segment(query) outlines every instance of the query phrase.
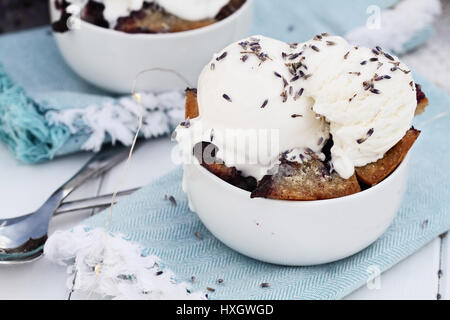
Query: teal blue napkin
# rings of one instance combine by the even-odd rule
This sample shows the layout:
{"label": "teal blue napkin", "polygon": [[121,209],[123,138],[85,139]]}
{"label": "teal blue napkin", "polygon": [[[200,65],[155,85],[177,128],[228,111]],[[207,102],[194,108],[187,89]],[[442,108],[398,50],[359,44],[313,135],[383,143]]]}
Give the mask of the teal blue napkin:
{"label": "teal blue napkin", "polygon": [[[181,189],[182,169],[177,169],[117,205],[114,210],[111,225],[111,231],[125,234],[129,240],[139,242],[145,249],[143,254],[155,254],[159,256],[166,267],[174,271],[180,281],[190,281],[191,277],[195,276],[194,288],[200,290],[210,287],[216,288],[215,292],[208,292],[211,299],[340,299],[365,284],[368,278],[373,275],[373,267],[385,271],[407,257],[450,228],[450,171],[447,165],[450,154],[448,137],[450,136],[450,96],[416,75],[417,82],[421,83],[430,101],[430,105],[425,114],[417,118],[415,126],[423,131],[412,150],[408,189],[403,203],[393,224],[381,238],[365,250],[351,257],[331,264],[309,267],[284,267],[260,262],[246,257],[228,248],[211,235],[193,212],[189,211],[187,199]],[[108,210],[84,222],[88,227],[103,227]],[[176,206],[164,199],[164,195],[173,195],[177,202]],[[193,232],[200,232],[203,236],[203,241],[197,238]],[[270,283],[270,288],[261,288],[260,283]],[[225,279],[222,285],[217,284],[217,279]]]}
{"label": "teal blue napkin", "polygon": [[[80,119],[72,127],[55,121],[53,115],[69,109],[83,109],[93,105],[100,106],[108,103],[121,106],[121,100],[85,82],[70,70],[59,53],[49,27],[18,33],[9,34],[0,37],[0,140],[7,144],[13,155],[24,163],[34,163],[49,160],[57,156],[75,152],[81,149],[96,149],[86,147],[86,143],[95,133],[95,129]],[[255,0],[255,15],[253,32],[258,33],[288,41],[299,41],[309,39],[315,34],[326,31],[338,35],[344,35],[354,28],[364,25],[368,17],[366,10],[369,5],[377,4],[381,9],[388,9],[400,0],[363,0],[355,1],[313,0],[285,0],[281,1],[265,0]],[[178,106],[169,104],[160,106],[148,117],[155,122],[147,132],[146,137],[152,137],[168,133],[178,119],[175,111]],[[430,35],[430,27],[425,27],[404,46],[405,50],[413,48],[423,43]],[[109,142],[112,138],[107,134],[103,137],[104,142]]]}

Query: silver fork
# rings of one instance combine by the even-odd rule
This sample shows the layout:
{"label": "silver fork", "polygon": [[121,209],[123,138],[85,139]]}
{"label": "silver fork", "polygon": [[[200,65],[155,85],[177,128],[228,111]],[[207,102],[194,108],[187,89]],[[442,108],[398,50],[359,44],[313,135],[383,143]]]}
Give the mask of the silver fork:
{"label": "silver fork", "polygon": [[[43,248],[46,241],[50,220],[55,214],[65,198],[77,188],[89,179],[96,177],[109,170],[128,157],[129,148],[117,148],[111,147],[96,155],[84,165],[81,170],[53,193],[49,198],[37,211],[21,217],[2,220],[0,218],[0,264],[14,264],[30,262],[35,260],[41,256],[43,252]],[[73,210],[66,210],[61,213],[72,211]]]}

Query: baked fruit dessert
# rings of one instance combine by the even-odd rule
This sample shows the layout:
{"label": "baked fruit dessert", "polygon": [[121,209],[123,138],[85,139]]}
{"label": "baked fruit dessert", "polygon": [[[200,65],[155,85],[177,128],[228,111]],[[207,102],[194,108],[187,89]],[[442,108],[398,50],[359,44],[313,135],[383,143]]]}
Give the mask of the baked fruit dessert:
{"label": "baked fruit dessert", "polygon": [[[198,89],[186,89],[186,120],[177,128],[175,137],[184,155],[192,154],[202,166],[223,180],[251,193],[251,197],[302,201],[338,198],[356,193],[378,184],[391,174],[403,160],[421,132],[412,127],[413,117],[423,112],[429,103],[419,84],[415,84],[408,68],[394,57],[380,48],[369,49],[351,46],[342,38],[322,34],[303,44],[288,44],[260,36],[251,37],[225,48],[205,68],[199,80]],[[271,145],[275,142],[275,148],[252,159],[252,151]],[[262,139],[258,133],[263,130],[278,133],[270,139]]]}
{"label": "baked fruit dessert", "polygon": [[207,26],[224,19],[236,12],[245,2],[245,0],[205,0],[197,1],[191,0],[183,1],[179,0],[175,1],[171,0],[124,0],[120,4],[115,0],[56,0],[55,4],[58,9],[62,11],[61,19],[53,24],[53,29],[57,32],[63,32],[68,31],[67,22],[71,15],[70,5],[77,5],[81,9],[81,19],[85,21],[104,28],[109,28],[128,33],[168,33],[179,32],[196,29]]}

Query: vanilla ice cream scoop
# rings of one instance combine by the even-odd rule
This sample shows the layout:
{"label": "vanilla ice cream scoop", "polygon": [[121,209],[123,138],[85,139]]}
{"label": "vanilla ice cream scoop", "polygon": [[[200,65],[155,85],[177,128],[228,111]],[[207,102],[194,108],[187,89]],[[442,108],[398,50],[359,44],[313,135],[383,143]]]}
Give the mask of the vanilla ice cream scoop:
{"label": "vanilla ice cream scoop", "polygon": [[[187,131],[194,132],[199,130],[191,141],[210,141],[210,133],[214,132],[212,141],[219,149],[217,156],[230,166],[234,166],[246,176],[252,176],[259,180],[276,164],[281,153],[293,149],[310,153],[319,153],[328,137],[328,125],[312,111],[313,101],[303,95],[300,88],[294,88],[295,79],[286,66],[281,54],[290,50],[290,46],[280,41],[260,36],[257,36],[232,44],[216,55],[199,76],[198,89],[199,118],[192,120],[190,130],[182,127],[177,131],[177,139],[182,143]],[[193,148],[188,144],[187,152]]]}
{"label": "vanilla ice cream scoop", "polygon": [[332,160],[335,170],[344,178],[348,178],[354,173],[354,167],[363,166],[379,159],[402,138],[411,126],[417,104],[414,81],[408,67],[378,47],[373,49],[351,46],[341,37],[320,36],[300,46],[303,51],[304,63],[307,67],[311,77],[301,85],[305,87],[305,95],[314,100],[313,111],[325,117],[330,124],[330,132],[333,138],[334,145],[331,150]]}
{"label": "vanilla ice cream scoop", "polygon": [[[198,86],[199,117],[191,121],[188,128],[181,126],[177,129],[177,139],[185,153],[192,153],[192,144],[202,141],[210,141],[219,148],[217,156],[230,166],[234,166],[245,175],[252,176],[259,180],[276,164],[281,155],[289,155],[289,160],[302,161],[305,155],[317,154],[320,159],[322,147],[331,134],[334,143],[331,153],[333,167],[342,178],[350,178],[354,172],[354,168],[378,160],[402,138],[411,125],[417,103],[414,83],[410,72],[406,66],[380,48],[370,49],[351,46],[342,38],[322,34],[307,42],[298,44],[289,44],[261,36],[255,36],[230,45],[214,57],[200,75]],[[243,138],[264,130],[269,131],[270,139],[263,140],[257,133],[257,138]],[[270,151],[255,154],[255,149],[248,146],[256,146]],[[231,131],[244,142],[233,143]]]}

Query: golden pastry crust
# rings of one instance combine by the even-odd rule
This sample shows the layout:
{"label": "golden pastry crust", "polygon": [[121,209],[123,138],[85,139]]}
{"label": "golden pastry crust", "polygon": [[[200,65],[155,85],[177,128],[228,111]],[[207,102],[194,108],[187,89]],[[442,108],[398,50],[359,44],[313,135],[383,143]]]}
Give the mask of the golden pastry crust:
{"label": "golden pastry crust", "polygon": [[185,109],[185,118],[193,119],[199,116],[199,111],[197,97],[197,89],[187,88],[185,92],[186,96]]}
{"label": "golden pastry crust", "polygon": [[320,160],[312,159],[303,163],[285,162],[281,164],[277,173],[273,175],[268,175],[263,178],[251,195],[252,198],[260,197],[272,199],[301,201],[330,199],[349,195],[362,191],[355,175],[348,179],[341,178],[336,172],[330,173],[330,169]]}
{"label": "golden pastry crust", "polygon": [[420,131],[413,128],[411,128],[400,141],[385,154],[383,158],[377,161],[355,169],[358,180],[366,185],[373,186],[379,183],[393,172],[403,160],[414,143],[420,134]]}

